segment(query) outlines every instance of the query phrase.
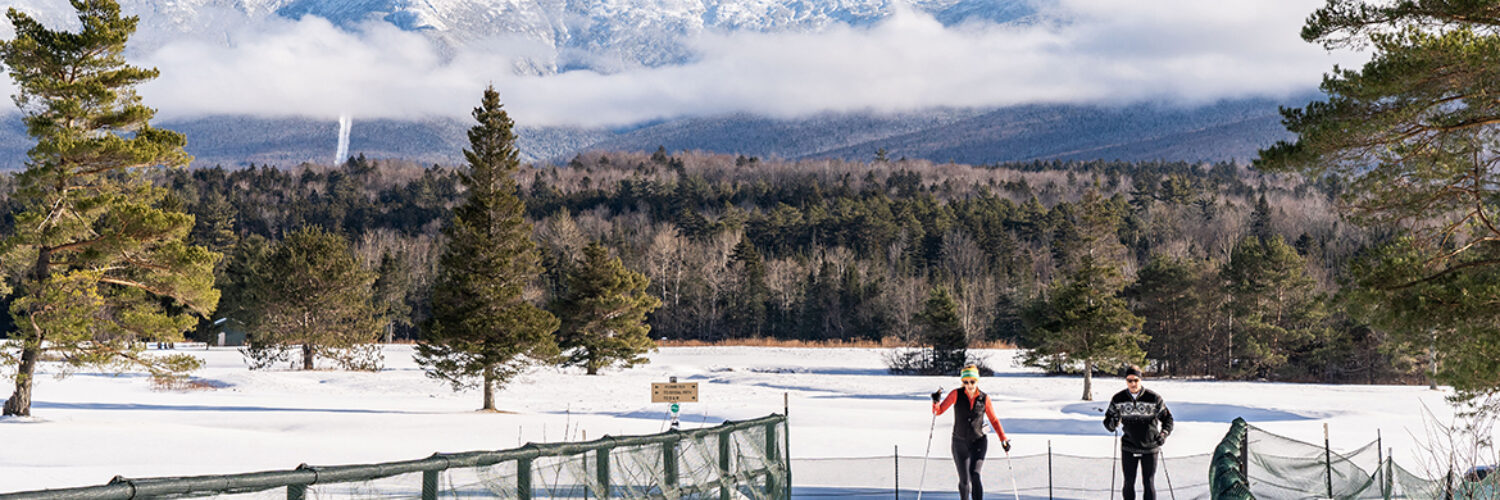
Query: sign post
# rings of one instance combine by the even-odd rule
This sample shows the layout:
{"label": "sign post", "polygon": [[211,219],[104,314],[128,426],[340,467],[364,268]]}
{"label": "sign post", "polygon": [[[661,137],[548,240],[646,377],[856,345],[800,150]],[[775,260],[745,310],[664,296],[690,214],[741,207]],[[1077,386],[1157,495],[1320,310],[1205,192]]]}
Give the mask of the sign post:
{"label": "sign post", "polygon": [[698,386],[697,382],[677,383],[677,377],[673,376],[667,383],[652,383],[652,403],[670,403],[671,429],[675,430],[679,429],[679,420],[680,402],[698,402]]}

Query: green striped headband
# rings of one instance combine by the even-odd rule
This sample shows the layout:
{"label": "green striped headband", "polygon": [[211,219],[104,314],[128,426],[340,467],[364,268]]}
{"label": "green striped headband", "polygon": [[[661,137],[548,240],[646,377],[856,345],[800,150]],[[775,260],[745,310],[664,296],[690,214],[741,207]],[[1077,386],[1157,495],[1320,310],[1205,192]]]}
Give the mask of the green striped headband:
{"label": "green striped headband", "polygon": [[960,377],[962,379],[970,378],[978,380],[980,374],[977,367],[971,365],[966,367],[961,370]]}

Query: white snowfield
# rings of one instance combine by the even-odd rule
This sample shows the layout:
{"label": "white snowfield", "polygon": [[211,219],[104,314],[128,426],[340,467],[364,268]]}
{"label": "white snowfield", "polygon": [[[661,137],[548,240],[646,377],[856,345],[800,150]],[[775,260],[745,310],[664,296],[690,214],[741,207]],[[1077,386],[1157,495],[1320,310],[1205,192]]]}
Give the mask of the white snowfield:
{"label": "white snowfield", "polygon": [[[790,449],[796,486],[862,486],[889,469],[895,446],[903,457],[921,457],[931,424],[929,392],[957,388],[957,377],[888,376],[882,362],[883,349],[665,348],[651,356],[651,364],[590,377],[575,369],[539,368],[497,393],[497,406],[512,413],[478,413],[479,391],[453,392],[447,384],[427,377],[411,358],[411,346],[385,346],[385,369],[377,373],[330,371],[248,371],[237,349],[181,349],[206,361],[195,377],[218,388],[160,392],[145,375],[82,373],[56,380],[57,366],[45,363],[36,383],[32,419],[0,418],[0,492],[103,484],[115,476],[144,477],[201,475],[295,468],[298,464],[337,465],[423,458],[433,453],[510,448],[526,442],[576,440],[611,435],[656,433],[667,428],[667,406],[650,402],[649,384],[677,376],[681,382],[699,382],[701,403],[682,404],[682,426],[688,428],[782,412],[784,393],[790,404]],[[1446,424],[1454,413],[1443,398],[1449,393],[1418,386],[1360,386],[1147,379],[1146,386],[1162,394],[1178,420],[1176,429],[1165,448],[1175,483],[1205,483],[1208,471],[1171,462],[1172,458],[1211,453],[1235,417],[1243,417],[1265,430],[1309,442],[1322,443],[1324,422],[1329,424],[1334,451],[1357,448],[1375,439],[1378,429],[1400,464],[1417,471],[1430,458],[1422,446],[1430,426],[1424,407]],[[1080,401],[1081,377],[1050,377],[1013,364],[1014,351],[983,351],[999,374],[980,380],[1020,458],[1046,453],[1049,440],[1055,454],[1110,459],[1114,437],[1101,426],[1103,404],[1124,385],[1118,377],[1095,378],[1094,401]],[[1009,477],[998,443],[992,443],[984,473],[990,498],[1010,497]],[[881,457],[867,462],[880,470],[848,470],[849,484],[835,485],[827,473],[813,473],[823,458]],[[931,455],[947,460],[951,416],[938,417]],[[951,491],[952,466],[935,461],[925,489]],[[1110,470],[1056,471],[1058,476],[1091,478],[1107,490]],[[901,489],[914,491],[920,479],[903,463]]]}

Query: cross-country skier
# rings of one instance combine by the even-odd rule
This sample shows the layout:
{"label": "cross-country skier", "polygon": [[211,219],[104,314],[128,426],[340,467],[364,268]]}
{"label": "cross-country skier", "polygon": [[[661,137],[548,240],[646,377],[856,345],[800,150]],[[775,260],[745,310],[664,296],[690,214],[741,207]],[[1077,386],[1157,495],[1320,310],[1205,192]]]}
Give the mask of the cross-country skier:
{"label": "cross-country skier", "polygon": [[1133,365],[1127,368],[1125,377],[1127,388],[1114,395],[1106,412],[1104,426],[1113,433],[1118,428],[1124,428],[1120,444],[1124,477],[1123,488],[1123,500],[1135,500],[1135,475],[1138,465],[1141,473],[1144,500],[1155,500],[1154,476],[1159,449],[1173,429],[1173,418],[1163,399],[1156,392],[1143,388],[1140,368]]}
{"label": "cross-country skier", "polygon": [[987,450],[987,437],[984,431],[984,419],[988,419],[1004,450],[1009,453],[1011,445],[994,413],[992,404],[986,394],[978,389],[979,369],[971,365],[962,369],[960,373],[962,388],[953,390],[943,400],[941,390],[931,393],[934,415],[940,415],[952,406],[954,410],[955,420],[952,435],[952,454],[955,461],[959,478],[958,488],[960,500],[982,500],[983,494],[980,472]]}

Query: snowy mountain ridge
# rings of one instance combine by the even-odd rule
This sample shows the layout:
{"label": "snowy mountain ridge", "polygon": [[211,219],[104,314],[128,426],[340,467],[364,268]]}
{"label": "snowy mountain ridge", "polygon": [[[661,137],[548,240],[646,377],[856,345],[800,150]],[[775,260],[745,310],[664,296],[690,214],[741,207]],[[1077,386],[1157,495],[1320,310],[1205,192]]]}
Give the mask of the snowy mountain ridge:
{"label": "snowy mountain ridge", "polygon": [[[643,66],[652,67],[685,62],[692,57],[684,43],[701,33],[741,31],[802,33],[817,32],[838,25],[867,26],[907,8],[927,13],[946,25],[978,21],[1005,23],[1025,20],[1038,12],[1030,0],[490,0],[120,0],[126,13],[142,17],[134,45],[144,51],[187,36],[229,44],[236,32],[250,26],[315,16],[351,32],[363,29],[371,23],[385,23],[405,31],[422,33],[450,49],[460,48],[493,40],[526,40],[552,49],[551,61],[533,61],[533,73],[548,74],[577,68],[608,72]],[[20,8],[50,23],[72,23],[70,6],[60,0],[3,0],[0,6]]]}

